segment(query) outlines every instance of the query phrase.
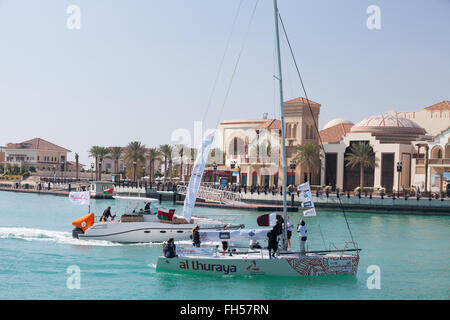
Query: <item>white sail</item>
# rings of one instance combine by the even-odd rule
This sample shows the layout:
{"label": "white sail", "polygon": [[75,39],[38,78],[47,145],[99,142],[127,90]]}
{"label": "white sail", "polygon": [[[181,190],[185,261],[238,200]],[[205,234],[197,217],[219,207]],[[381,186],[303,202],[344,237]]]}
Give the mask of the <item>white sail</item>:
{"label": "white sail", "polygon": [[183,213],[184,218],[188,221],[190,221],[197,197],[197,194],[201,183],[204,170],[207,161],[209,156],[209,152],[214,141],[215,134],[211,132],[207,137],[202,143],[201,147],[198,151],[197,157],[194,165],[188,188],[184,202]]}

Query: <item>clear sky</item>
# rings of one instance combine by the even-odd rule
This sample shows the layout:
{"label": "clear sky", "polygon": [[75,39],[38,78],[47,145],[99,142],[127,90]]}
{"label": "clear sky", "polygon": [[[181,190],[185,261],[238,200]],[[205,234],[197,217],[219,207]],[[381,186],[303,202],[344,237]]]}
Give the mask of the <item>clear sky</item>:
{"label": "clear sky", "polygon": [[[40,137],[79,153],[81,163],[91,164],[87,151],[93,145],[114,146],[138,140],[150,147],[171,142],[171,132],[184,127],[193,133],[195,121],[204,118],[206,107],[240,0],[19,0],[0,0],[0,145]],[[340,117],[357,122],[365,117],[391,109],[402,111],[416,110],[450,98],[450,0],[279,0],[279,7],[288,30],[310,99],[322,104],[320,127],[330,120]],[[260,118],[265,111],[271,117],[279,115],[273,77],[275,66],[273,7],[272,0],[260,0],[247,42],[221,120]],[[255,0],[244,0],[219,82],[204,127],[215,127],[231,74],[245,35]],[[284,42],[283,56],[286,100],[302,95]],[[366,11],[371,4],[381,8],[381,30],[369,30],[365,24],[369,16]],[[69,5],[77,5],[81,11],[81,29],[72,31],[66,27]]]}

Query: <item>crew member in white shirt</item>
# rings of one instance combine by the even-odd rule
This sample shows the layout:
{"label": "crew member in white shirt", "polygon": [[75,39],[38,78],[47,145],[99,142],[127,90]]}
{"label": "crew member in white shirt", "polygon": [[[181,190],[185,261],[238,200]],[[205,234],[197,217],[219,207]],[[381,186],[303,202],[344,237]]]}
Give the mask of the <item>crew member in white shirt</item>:
{"label": "crew member in white shirt", "polygon": [[299,225],[298,226],[297,231],[299,232],[300,244],[300,252],[302,252],[301,255],[304,255],[303,251],[304,252],[306,252],[305,248],[307,237],[307,231],[306,224],[304,220],[301,220]]}

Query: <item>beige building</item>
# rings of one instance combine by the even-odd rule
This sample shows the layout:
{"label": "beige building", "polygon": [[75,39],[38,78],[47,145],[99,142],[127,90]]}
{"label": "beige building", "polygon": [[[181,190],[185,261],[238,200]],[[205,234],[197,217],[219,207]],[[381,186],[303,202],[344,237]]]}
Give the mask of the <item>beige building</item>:
{"label": "beige building", "polygon": [[[218,164],[216,170],[210,165],[206,171],[206,181],[216,181],[220,178],[227,178],[229,182],[238,182],[242,185],[253,186],[282,186],[281,153],[281,121],[276,119],[267,119],[266,114],[263,119],[247,120],[224,121],[219,126],[217,151],[213,160]],[[314,144],[318,144],[318,136],[316,132],[314,120],[318,121],[321,105],[305,98],[298,98],[285,102],[285,137],[288,172],[288,185],[302,183],[309,177],[313,184],[318,184],[321,176],[317,173],[310,173],[305,167],[297,166],[294,170],[290,168],[290,161],[296,156],[296,146],[310,142]],[[314,116],[311,115],[311,110]]]}
{"label": "beige building", "polygon": [[412,180],[415,186],[417,186],[422,190],[431,191],[437,193],[441,191],[446,192],[449,197],[450,195],[450,125],[446,130],[437,135],[430,141],[425,141],[416,143],[417,154],[414,156],[413,169],[415,174]]}
{"label": "beige building", "polygon": [[71,152],[70,150],[64,148],[40,138],[35,138],[19,143],[8,143],[5,149],[5,163],[13,165],[16,164],[20,166],[26,164],[35,167],[36,170],[51,171],[68,171],[67,160],[67,154]]}
{"label": "beige building", "polygon": [[[360,183],[360,166],[353,168],[349,167],[345,158],[352,145],[359,142],[364,142],[370,145],[375,156],[377,164],[375,168],[364,168],[364,187],[369,187],[375,190],[383,189],[387,192],[412,188],[428,191],[438,192],[446,190],[447,182],[450,178],[450,149],[449,145],[450,133],[450,120],[448,116],[450,108],[447,100],[439,104],[426,108],[418,112],[404,113],[398,113],[391,111],[387,114],[373,116],[363,120],[354,125],[349,121],[342,119],[337,119],[329,122],[320,132],[326,154],[323,160],[321,174],[321,186],[329,186],[343,190],[354,190]],[[397,170],[397,164],[401,164],[401,171]],[[413,120],[414,116],[421,124]],[[435,128],[441,129],[437,134]]]}
{"label": "beige building", "polygon": [[1,146],[0,147],[0,163],[4,163],[5,161],[5,147]]}
{"label": "beige building", "polygon": [[422,109],[418,111],[406,112],[398,112],[399,116],[413,121],[425,129],[428,134],[435,136],[439,134],[443,131],[447,129],[450,124],[450,101],[445,100],[443,101]]}

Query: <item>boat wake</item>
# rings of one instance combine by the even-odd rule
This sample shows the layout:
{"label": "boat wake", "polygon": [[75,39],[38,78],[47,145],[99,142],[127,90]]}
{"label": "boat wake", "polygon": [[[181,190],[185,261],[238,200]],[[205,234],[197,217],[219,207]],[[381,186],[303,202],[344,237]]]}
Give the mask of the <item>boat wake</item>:
{"label": "boat wake", "polygon": [[[0,239],[12,239],[28,241],[53,242],[56,243],[83,246],[101,246],[105,247],[130,246],[145,246],[162,245],[162,242],[148,243],[120,243],[103,240],[82,240],[73,238],[71,232],[56,231],[32,228],[14,227],[0,227]],[[192,240],[183,240],[181,241],[176,241],[177,245],[184,246],[192,246]],[[201,245],[208,246],[214,246],[218,244],[211,242],[206,242]]]}
{"label": "boat wake", "polygon": [[66,232],[28,228],[0,227],[0,239],[15,239],[19,240],[32,241],[51,242],[63,244],[81,245],[90,246],[119,246],[123,245],[123,244],[100,240],[85,240],[73,239],[71,232]]}

